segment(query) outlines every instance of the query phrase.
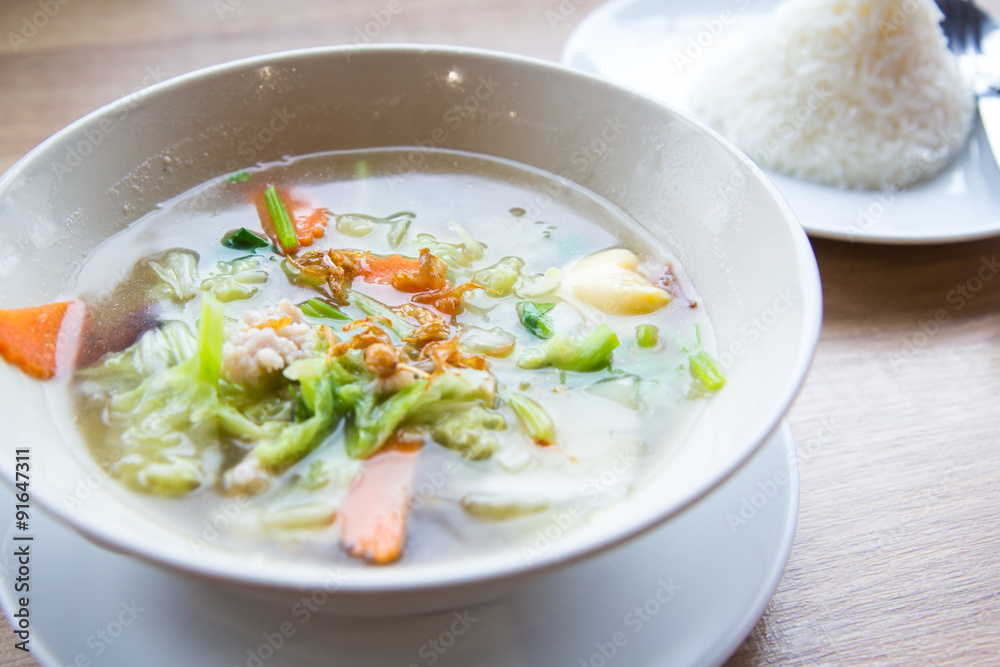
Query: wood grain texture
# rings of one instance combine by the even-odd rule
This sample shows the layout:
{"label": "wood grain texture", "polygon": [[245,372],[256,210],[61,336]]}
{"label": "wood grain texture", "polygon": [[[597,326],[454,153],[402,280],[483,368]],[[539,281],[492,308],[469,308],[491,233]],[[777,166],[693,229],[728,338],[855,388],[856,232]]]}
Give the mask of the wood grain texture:
{"label": "wood grain texture", "polygon": [[[788,567],[768,611],[728,665],[1000,665],[1000,276],[990,265],[1000,254],[1000,240],[922,248],[879,247],[815,240],[824,286],[825,322],[813,369],[789,416],[798,447],[802,484],[798,532]],[[95,108],[156,80],[235,58],[290,48],[352,42],[386,0],[311,1],[227,0],[228,12],[209,0],[70,0],[27,41],[10,40],[40,8],[35,1],[0,2],[0,169],[4,169],[56,130]],[[404,41],[479,46],[556,59],[573,26],[598,4],[597,0],[581,2],[564,20],[552,25],[545,12],[559,11],[556,0],[410,0],[388,26],[379,29],[372,42]],[[31,658],[14,649],[9,628],[0,627],[0,667],[33,665]]]}

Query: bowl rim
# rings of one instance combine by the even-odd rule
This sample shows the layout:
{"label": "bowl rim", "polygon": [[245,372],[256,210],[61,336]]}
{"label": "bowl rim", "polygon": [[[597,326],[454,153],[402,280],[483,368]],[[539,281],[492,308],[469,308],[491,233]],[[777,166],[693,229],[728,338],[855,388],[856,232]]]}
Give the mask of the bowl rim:
{"label": "bowl rim", "polygon": [[[207,546],[207,559],[190,549],[165,551],[163,543],[147,543],[94,516],[75,513],[58,503],[56,497],[32,496],[47,512],[96,543],[116,552],[128,554],[149,563],[191,577],[267,591],[295,591],[325,589],[343,596],[438,591],[486,583],[501,583],[530,574],[541,573],[600,554],[666,522],[731,477],[778,427],[806,378],[818,344],[822,320],[822,291],[818,266],[808,238],[788,204],[760,168],[720,134],[689,113],[640,92],[568,66],[533,57],[481,48],[426,44],[393,43],[389,44],[339,45],[286,50],[229,61],[198,69],[159,82],[99,107],[53,134],[16,161],[0,178],[0,196],[38,156],[91,121],[119,110],[137,99],[153,99],[196,82],[236,72],[318,58],[344,57],[348,54],[398,54],[402,56],[439,55],[492,60],[598,84],[615,93],[664,108],[670,114],[683,119],[710,137],[754,176],[781,211],[781,223],[788,228],[797,261],[796,284],[802,291],[802,332],[789,376],[774,401],[775,411],[744,439],[745,444],[733,460],[713,473],[708,484],[687,494],[674,507],[639,513],[622,526],[596,534],[581,527],[553,543],[532,562],[513,549],[504,549],[498,554],[450,559],[440,563],[382,567],[349,567],[339,563],[326,567],[309,562],[293,568],[270,566],[224,548]],[[5,469],[0,476],[13,489],[11,473]],[[335,574],[336,581],[331,591],[330,578]]]}

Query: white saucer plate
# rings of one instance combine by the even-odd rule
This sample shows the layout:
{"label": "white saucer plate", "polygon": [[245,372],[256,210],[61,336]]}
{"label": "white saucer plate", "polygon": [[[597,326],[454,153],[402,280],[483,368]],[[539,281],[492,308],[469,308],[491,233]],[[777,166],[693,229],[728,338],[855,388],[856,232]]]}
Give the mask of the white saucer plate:
{"label": "white saucer plate", "polygon": [[[321,665],[451,666],[504,667],[519,665],[645,666],[720,665],[737,649],[765,609],[787,562],[795,531],[799,486],[794,445],[787,423],[783,424],[752,458],[717,489],[671,521],[620,548],[512,590],[506,598],[484,605],[448,612],[393,618],[345,618],[322,613],[323,592],[292,605],[263,602],[176,576],[101,549],[41,512],[33,512],[28,533],[9,528],[3,545],[0,596],[9,621],[20,608],[18,598],[27,596],[31,653],[43,667],[106,666],[307,667]],[[14,593],[18,567],[14,537],[30,534],[30,591]],[[12,492],[0,491],[0,507],[14,508]]]}
{"label": "white saucer plate", "polygon": [[[971,240],[1000,234],[1000,170],[990,151],[983,128],[978,120],[964,149],[948,167],[930,179],[901,191],[851,191],[810,183],[765,170],[799,218],[806,231],[812,236],[859,242],[897,244],[927,244]],[[563,64],[607,78],[690,112],[686,104],[688,87],[704,58],[726,38],[759,22],[779,0],[707,0],[693,4],[684,0],[614,0],[597,8],[578,25],[567,42],[562,58]]]}

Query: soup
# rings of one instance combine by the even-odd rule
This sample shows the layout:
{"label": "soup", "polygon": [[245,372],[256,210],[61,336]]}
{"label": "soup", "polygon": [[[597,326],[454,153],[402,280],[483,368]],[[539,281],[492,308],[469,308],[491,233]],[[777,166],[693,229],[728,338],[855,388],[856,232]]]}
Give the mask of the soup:
{"label": "soup", "polygon": [[530,546],[533,535],[558,520],[562,532],[584,524],[626,497],[648,465],[669,453],[724,379],[709,354],[714,344],[710,323],[681,267],[624,214],[589,192],[550,174],[494,158],[441,150],[421,152],[423,163],[415,170],[403,149],[315,154],[232,174],[177,197],[103,243],[82,266],[67,291],[80,297],[61,306],[57,349],[78,331],[73,372],[65,372],[67,353],[55,349],[47,393],[56,413],[77,422],[94,458],[156,520],[189,534],[195,547],[214,546],[263,555],[289,552],[320,561],[356,559],[378,564],[464,557],[512,545]]}

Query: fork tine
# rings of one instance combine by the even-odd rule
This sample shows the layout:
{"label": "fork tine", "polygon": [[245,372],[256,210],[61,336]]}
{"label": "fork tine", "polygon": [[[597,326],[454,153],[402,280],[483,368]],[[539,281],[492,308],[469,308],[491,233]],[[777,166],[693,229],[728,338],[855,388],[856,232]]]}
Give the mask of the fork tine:
{"label": "fork tine", "polygon": [[957,22],[958,28],[961,32],[961,43],[963,51],[967,53],[971,53],[974,46],[973,41],[973,30],[971,4],[968,0],[959,0],[956,2],[957,12]]}
{"label": "fork tine", "polygon": [[984,13],[975,3],[970,0],[969,5],[971,16],[970,24],[971,24],[973,46],[977,52],[981,52],[981,45],[983,28],[986,17]]}
{"label": "fork tine", "polygon": [[944,17],[941,22],[941,26],[948,40],[948,46],[950,50],[957,53],[962,50],[962,46],[961,25],[956,10],[956,4],[955,0],[935,0]]}
{"label": "fork tine", "polygon": [[966,53],[971,53],[974,48],[974,27],[972,18],[971,3],[967,0],[960,0],[956,3],[958,8],[958,23],[961,29],[963,46]]}

